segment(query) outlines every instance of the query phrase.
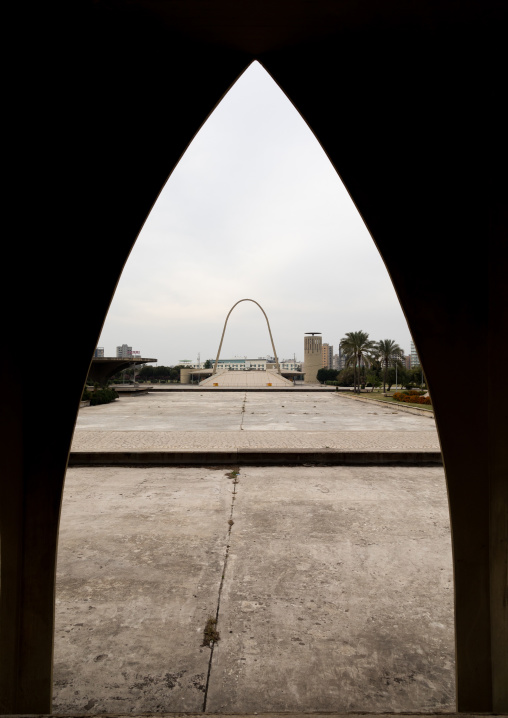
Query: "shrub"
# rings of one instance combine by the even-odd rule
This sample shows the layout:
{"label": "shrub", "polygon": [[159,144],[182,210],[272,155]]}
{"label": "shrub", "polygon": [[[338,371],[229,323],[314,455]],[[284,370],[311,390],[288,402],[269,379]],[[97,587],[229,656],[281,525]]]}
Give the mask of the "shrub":
{"label": "shrub", "polygon": [[90,396],[90,402],[91,406],[96,405],[110,403],[120,396],[115,390],[107,388],[108,389],[98,389],[93,392]]}
{"label": "shrub", "polygon": [[430,397],[423,396],[424,392],[417,390],[412,390],[410,391],[396,392],[392,395],[394,400],[403,402],[407,403],[411,403],[426,404],[431,405],[431,401]]}
{"label": "shrub", "polygon": [[325,383],[328,381],[333,381],[337,379],[337,370],[321,368],[317,373],[317,380],[321,383]]}

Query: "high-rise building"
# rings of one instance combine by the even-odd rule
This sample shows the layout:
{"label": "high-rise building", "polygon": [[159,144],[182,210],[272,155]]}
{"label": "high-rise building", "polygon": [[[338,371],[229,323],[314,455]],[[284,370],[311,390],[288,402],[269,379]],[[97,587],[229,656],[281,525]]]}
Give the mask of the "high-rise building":
{"label": "high-rise building", "polygon": [[308,332],[304,339],[304,365],[303,370],[305,374],[304,379],[305,383],[319,383],[317,379],[317,371],[323,367],[322,361],[323,357],[322,350],[322,339],[319,332]]}
{"label": "high-rise building", "polygon": [[420,360],[416,350],[416,348],[413,341],[411,340],[410,344],[411,350],[410,348],[411,362],[411,368],[412,368],[416,367],[421,365]]}
{"label": "high-rise building", "polygon": [[97,347],[94,352],[94,358],[103,358],[104,356],[104,348],[102,347]]}
{"label": "high-rise building", "polygon": [[329,345],[327,342],[322,345],[322,368],[331,369],[333,368],[333,345]]}
{"label": "high-rise building", "polygon": [[338,355],[336,355],[337,359],[337,363],[336,367],[333,368],[337,368],[340,371],[345,368],[346,362],[345,357],[342,351],[340,344],[339,345],[339,351]]}
{"label": "high-rise building", "polygon": [[116,347],[116,357],[121,358],[127,358],[132,357],[132,346],[129,346],[125,344]]}

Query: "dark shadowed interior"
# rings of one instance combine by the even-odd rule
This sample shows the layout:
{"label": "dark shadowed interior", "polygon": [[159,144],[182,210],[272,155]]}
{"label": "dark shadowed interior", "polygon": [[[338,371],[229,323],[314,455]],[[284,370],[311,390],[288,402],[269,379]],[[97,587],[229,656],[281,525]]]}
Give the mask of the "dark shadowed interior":
{"label": "dark shadowed interior", "polygon": [[[43,7],[37,39],[24,45],[26,65],[15,102],[25,121],[18,126],[17,159],[36,191],[37,208],[25,218],[25,233],[14,242],[19,248],[19,301],[9,309],[21,334],[16,353],[4,355],[2,484],[1,507],[2,581],[0,620],[2,652],[0,677],[2,713],[51,713],[55,569],[60,507],[68,455],[83,386],[111,299],[128,255],[162,187],[202,124],[236,79],[254,59],[260,61],[310,126],[347,188],[386,264],[423,364],[433,400],[448,484],[454,557],[457,700],[458,711],[508,711],[507,513],[508,505],[507,411],[498,399],[507,321],[507,232],[505,151],[506,123],[501,108],[506,78],[506,6],[495,1],[458,3],[332,0],[243,0],[139,0],[97,0],[55,14]],[[56,357],[40,348],[55,346],[65,337],[65,357],[58,360],[58,386],[44,406],[44,423],[33,420],[34,394],[20,356],[32,363],[37,346],[37,376],[44,379]],[[470,382],[472,361],[483,367],[477,383]],[[452,384],[443,355],[454,365]],[[409,271],[424,260],[426,272]]]}

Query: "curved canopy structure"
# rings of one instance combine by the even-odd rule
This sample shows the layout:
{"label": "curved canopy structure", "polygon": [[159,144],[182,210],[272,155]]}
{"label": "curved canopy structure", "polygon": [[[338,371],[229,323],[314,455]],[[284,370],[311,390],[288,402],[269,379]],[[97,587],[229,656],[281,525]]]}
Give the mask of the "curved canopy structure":
{"label": "curved canopy structure", "polygon": [[88,379],[93,382],[105,383],[109,379],[120,371],[137,365],[141,366],[146,363],[157,362],[157,359],[151,358],[136,358],[130,357],[126,358],[112,357],[93,357],[88,375]]}
{"label": "curved canopy structure", "polygon": [[221,338],[217,355],[212,374],[216,374],[224,337],[228,320],[234,308],[240,303],[246,301],[252,302],[258,306],[264,315],[266,320],[270,338],[277,368],[277,373],[281,374],[280,367],[274,343],[268,318],[265,311],[257,301],[248,298],[244,298],[235,303],[231,308],[226,318]]}

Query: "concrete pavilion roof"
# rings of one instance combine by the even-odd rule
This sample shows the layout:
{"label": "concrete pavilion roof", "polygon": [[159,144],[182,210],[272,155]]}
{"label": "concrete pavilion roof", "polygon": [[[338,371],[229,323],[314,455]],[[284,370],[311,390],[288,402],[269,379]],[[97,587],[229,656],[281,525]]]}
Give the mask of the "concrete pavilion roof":
{"label": "concrete pavilion roof", "polygon": [[157,362],[158,360],[154,358],[114,357],[93,357],[88,375],[88,379],[93,382],[98,382],[102,384],[108,379],[118,372],[136,365],[141,364]]}

